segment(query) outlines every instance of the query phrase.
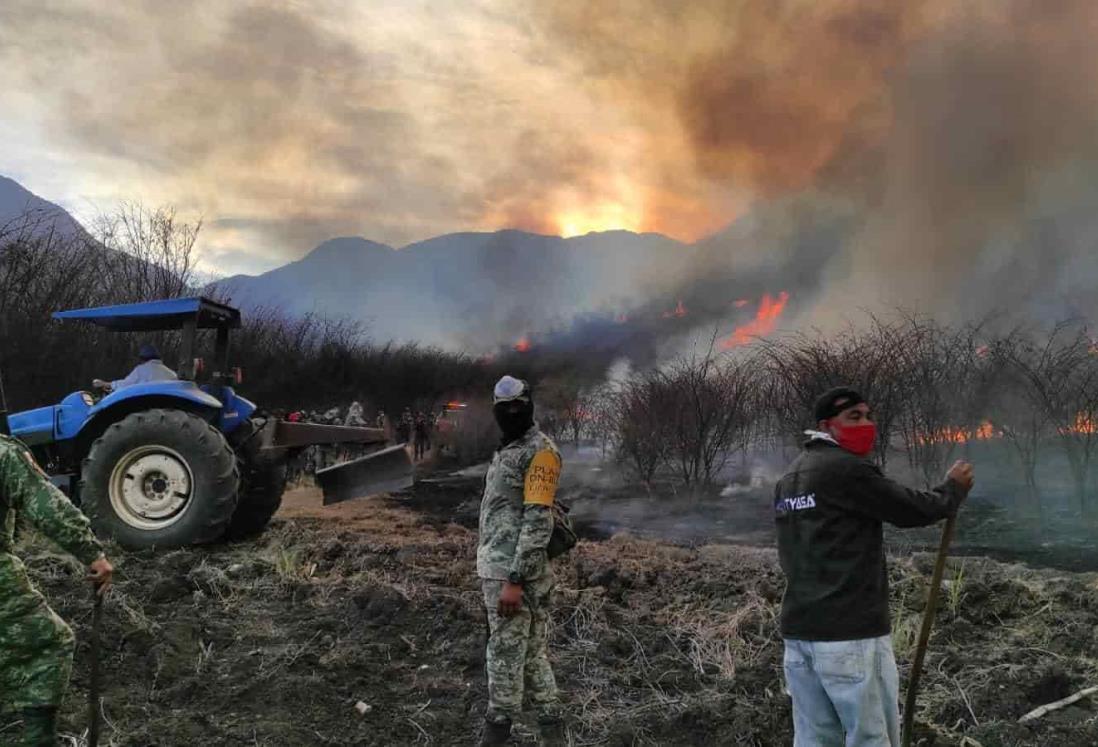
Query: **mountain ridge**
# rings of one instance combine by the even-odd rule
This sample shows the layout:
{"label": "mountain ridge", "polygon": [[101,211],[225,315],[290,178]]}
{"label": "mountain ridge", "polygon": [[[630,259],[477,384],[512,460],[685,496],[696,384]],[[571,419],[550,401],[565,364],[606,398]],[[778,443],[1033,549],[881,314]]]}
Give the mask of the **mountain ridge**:
{"label": "mountain ridge", "polygon": [[41,225],[35,226],[36,232],[44,232],[51,229],[59,231],[65,235],[87,234],[86,229],[62,207],[35,194],[15,180],[0,174],[0,228],[9,227],[22,221],[25,217],[32,221],[39,221]]}
{"label": "mountain ridge", "polygon": [[276,307],[293,314],[313,312],[367,321],[376,335],[452,346],[456,336],[470,335],[480,341],[504,342],[582,312],[605,311],[625,306],[651,286],[665,283],[669,273],[683,272],[692,246],[659,234],[622,231],[593,232],[583,236],[566,238],[509,229],[487,232],[458,232],[422,240],[396,248],[361,237],[337,237],[323,242],[300,259],[264,273],[232,276],[218,281],[211,286],[243,308]]}
{"label": "mountain ridge", "polygon": [[[657,233],[608,230],[568,238],[510,228],[493,231],[463,231],[432,237],[396,247],[359,236],[337,236],[322,242],[300,258],[257,275],[238,274],[212,281],[205,290],[225,298],[244,311],[274,308],[293,317],[311,313],[355,320],[367,326],[372,337],[471,350],[490,350],[589,313],[617,315],[667,291],[676,278],[684,276],[697,247]],[[10,178],[0,176],[0,225],[27,213],[40,213],[67,232],[88,233],[64,209],[30,192]]]}

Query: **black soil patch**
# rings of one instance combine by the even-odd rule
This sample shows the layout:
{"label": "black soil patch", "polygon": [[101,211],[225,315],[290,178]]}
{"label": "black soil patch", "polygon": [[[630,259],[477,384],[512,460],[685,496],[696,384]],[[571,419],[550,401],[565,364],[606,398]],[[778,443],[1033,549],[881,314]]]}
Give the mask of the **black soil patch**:
{"label": "black soil patch", "polygon": [[[446,485],[380,502],[376,519],[350,521],[315,519],[278,520],[259,540],[208,549],[118,554],[118,586],[107,607],[103,631],[104,745],[472,745],[485,704],[484,619],[474,562],[475,533],[468,528],[478,497],[476,484]],[[684,547],[619,535],[604,542],[585,542],[558,564],[551,647],[573,745],[789,745],[792,740],[789,701],[783,690],[777,616],[784,583],[773,551],[727,545]],[[1098,745],[1098,706],[1091,698],[1022,726],[1016,721],[1024,712],[1098,683],[1098,591],[1094,575],[1035,570],[978,558],[951,560],[940,615],[927,659],[917,717],[919,745],[957,745],[965,736],[981,745]],[[78,568],[38,543],[20,549],[38,586],[75,629],[79,641],[73,687],[63,711],[63,730],[77,736],[85,729],[90,599]],[[894,638],[902,677],[906,680],[932,558],[920,553],[892,560]],[[536,743],[529,724],[521,724],[518,743]]]}

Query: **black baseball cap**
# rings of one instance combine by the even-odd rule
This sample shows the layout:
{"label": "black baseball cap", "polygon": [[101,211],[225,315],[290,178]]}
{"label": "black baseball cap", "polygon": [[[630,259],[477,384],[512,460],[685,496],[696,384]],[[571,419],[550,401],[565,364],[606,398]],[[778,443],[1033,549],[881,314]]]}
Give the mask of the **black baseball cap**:
{"label": "black baseball cap", "polygon": [[846,386],[839,386],[826,391],[817,399],[814,408],[815,422],[830,419],[848,408],[866,401],[854,388]]}

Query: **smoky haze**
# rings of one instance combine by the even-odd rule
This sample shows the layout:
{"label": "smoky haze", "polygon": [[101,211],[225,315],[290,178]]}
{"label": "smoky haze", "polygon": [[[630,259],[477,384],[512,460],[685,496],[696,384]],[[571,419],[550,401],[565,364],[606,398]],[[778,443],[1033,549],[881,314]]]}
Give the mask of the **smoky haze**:
{"label": "smoky haze", "polygon": [[1003,311],[1048,320],[1095,313],[1096,229],[1095,127],[1098,123],[1098,58],[1090,52],[1098,22],[1098,5],[1074,2],[824,2],[645,4],[626,13],[622,4],[553,3],[545,12],[559,43],[586,60],[595,87],[638,111],[661,106],[675,113],[690,159],[707,178],[745,187],[754,200],[734,226],[704,242],[693,276],[669,295],[694,299],[697,309],[718,309],[745,285],[774,292],[779,284],[794,294],[790,309],[815,324],[841,323],[861,310],[902,305],[957,319]]}
{"label": "smoky haze", "polygon": [[[840,325],[865,310],[903,306],[957,321],[1000,312],[1043,321],[1094,313],[1096,304],[1098,58],[1090,48],[1098,30],[1098,6],[1082,0],[779,0],[775,2],[497,2],[364,5],[338,0],[309,6],[199,1],[171,7],[139,0],[108,6],[76,2],[44,10],[39,3],[17,0],[0,7],[0,59],[8,75],[0,95],[15,144],[32,131],[87,179],[205,215],[206,262],[218,268],[294,259],[334,236],[361,236],[397,247],[455,230],[513,228],[553,235],[616,227],[661,232],[684,241],[630,271],[626,288],[612,266],[565,261],[548,248],[537,262],[507,256],[507,239],[478,255],[476,291],[439,310],[448,338],[465,347],[508,346],[527,333],[554,350],[607,350],[651,359],[691,334],[729,335],[759,311],[764,294],[790,293],[781,324]],[[417,285],[401,290],[409,304],[431,292]],[[681,303],[687,314],[668,324],[665,314]],[[609,326],[622,314],[634,325]]]}

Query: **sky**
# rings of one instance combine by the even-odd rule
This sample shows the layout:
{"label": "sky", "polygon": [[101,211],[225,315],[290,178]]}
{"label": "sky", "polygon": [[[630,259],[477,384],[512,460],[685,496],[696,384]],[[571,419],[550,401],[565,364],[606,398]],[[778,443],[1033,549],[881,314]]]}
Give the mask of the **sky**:
{"label": "sky", "polygon": [[[224,273],[261,271],[300,257],[326,238],[356,234],[397,247],[448,232],[513,228],[566,236],[611,229],[653,231],[692,242],[775,203],[851,204],[859,228],[826,273],[843,276],[829,288],[878,283],[883,269],[902,268],[923,294],[981,262],[1009,270],[1030,227],[1015,216],[1089,215],[1098,186],[1093,176],[1098,108],[1097,4],[1087,0],[508,0],[292,0],[259,2],[208,0],[6,0],[0,4],[0,172],[84,218],[124,200],[174,205],[183,216],[202,217],[203,266]],[[1085,256],[1089,230],[1060,231],[1080,244],[1069,256]]]}
{"label": "sky", "polygon": [[397,246],[449,232],[512,227],[565,236],[612,228],[664,232],[690,241],[727,223],[744,199],[729,185],[697,179],[671,113],[635,112],[593,84],[585,57],[569,53],[556,17],[531,2],[412,2],[407,0],[294,2],[144,1],[102,2],[7,0],[0,7],[0,63],[6,75],[0,95],[0,171],[84,218],[124,200],[175,205],[182,214],[203,218],[203,259],[228,271],[264,269],[298,257],[326,238],[356,234]]}

